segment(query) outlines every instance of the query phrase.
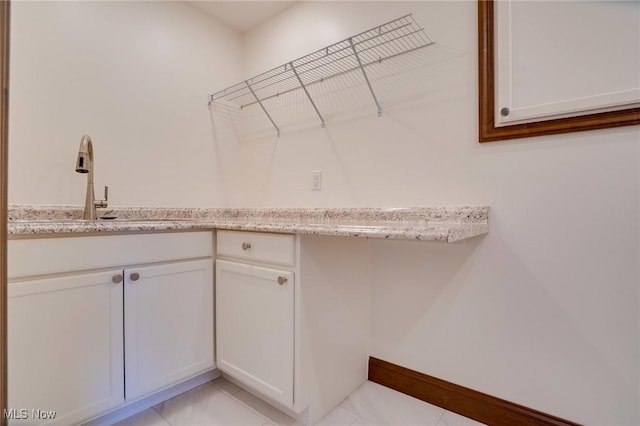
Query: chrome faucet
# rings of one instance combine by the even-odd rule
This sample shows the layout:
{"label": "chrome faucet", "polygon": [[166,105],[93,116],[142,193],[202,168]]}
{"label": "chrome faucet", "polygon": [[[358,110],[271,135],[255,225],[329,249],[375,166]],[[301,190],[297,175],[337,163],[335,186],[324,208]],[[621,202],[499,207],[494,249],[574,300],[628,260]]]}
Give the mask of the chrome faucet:
{"label": "chrome faucet", "polygon": [[96,201],[94,192],[93,171],[93,150],[91,138],[87,135],[84,135],[81,140],[76,165],[76,172],[81,173],[88,173],[86,195],[83,219],[88,220],[93,220],[97,219],[96,208],[106,208],[108,199],[108,187],[105,185],[105,199]]}

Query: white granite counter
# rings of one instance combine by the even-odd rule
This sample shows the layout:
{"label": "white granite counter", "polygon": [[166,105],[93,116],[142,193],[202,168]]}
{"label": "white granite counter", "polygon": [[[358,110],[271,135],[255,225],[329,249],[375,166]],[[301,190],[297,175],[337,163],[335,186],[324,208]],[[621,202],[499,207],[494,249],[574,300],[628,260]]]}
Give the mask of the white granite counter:
{"label": "white granite counter", "polygon": [[116,208],[98,211],[101,216],[115,216],[117,219],[88,221],[82,220],[82,208],[77,206],[9,206],[8,238],[18,238],[26,236],[44,236],[48,234],[68,234],[218,229],[342,236],[389,239],[427,240],[453,242],[488,233],[488,206],[401,208],[325,208],[248,209],[128,208]]}

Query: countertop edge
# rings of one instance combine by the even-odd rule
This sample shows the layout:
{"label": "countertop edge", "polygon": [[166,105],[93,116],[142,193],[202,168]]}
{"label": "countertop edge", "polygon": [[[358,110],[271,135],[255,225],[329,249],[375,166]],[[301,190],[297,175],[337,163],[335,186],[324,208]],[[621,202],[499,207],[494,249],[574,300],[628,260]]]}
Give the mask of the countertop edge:
{"label": "countertop edge", "polygon": [[[51,216],[51,209],[47,206],[47,214],[37,215],[38,211],[30,207],[24,219],[18,220],[19,214],[14,214],[8,222],[9,239],[65,236],[70,235],[174,231],[205,230],[219,229],[314,235],[341,236],[380,239],[456,242],[488,233],[488,206],[440,207],[436,208],[378,209],[224,209],[224,217],[214,218],[208,217],[212,211],[220,213],[221,209],[145,209],[144,217],[119,221],[86,221],[74,219],[68,208],[59,208],[55,216]],[[159,215],[179,211],[181,218],[157,219]],[[306,220],[314,220],[320,223],[305,223]]]}

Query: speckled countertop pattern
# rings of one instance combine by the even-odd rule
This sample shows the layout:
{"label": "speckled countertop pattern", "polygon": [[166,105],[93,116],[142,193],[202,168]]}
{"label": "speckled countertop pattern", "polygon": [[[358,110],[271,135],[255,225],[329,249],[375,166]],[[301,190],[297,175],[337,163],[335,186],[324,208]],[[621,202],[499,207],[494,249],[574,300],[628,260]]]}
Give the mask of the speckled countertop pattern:
{"label": "speckled countertop pattern", "polygon": [[99,216],[114,216],[118,219],[89,221],[82,220],[82,206],[34,206],[14,205],[9,207],[8,229],[10,238],[48,234],[64,234],[154,231],[223,229],[284,233],[292,233],[390,239],[423,240],[454,242],[488,233],[488,206],[397,208],[317,208],[233,209],[125,207],[99,210]]}

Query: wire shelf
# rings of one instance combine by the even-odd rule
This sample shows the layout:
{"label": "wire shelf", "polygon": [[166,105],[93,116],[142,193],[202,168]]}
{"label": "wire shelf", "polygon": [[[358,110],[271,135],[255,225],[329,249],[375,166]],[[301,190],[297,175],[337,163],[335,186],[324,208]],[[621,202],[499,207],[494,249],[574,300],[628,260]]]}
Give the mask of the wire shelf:
{"label": "wire shelf", "polygon": [[307,87],[350,72],[361,72],[378,110],[378,116],[383,112],[365,70],[367,66],[435,44],[410,14],[380,25],[270,70],[220,91],[209,95],[209,105],[217,101],[231,102],[242,108],[258,104],[267,116],[279,135],[281,132],[262,102],[302,88],[324,127],[325,121],[309,92]]}

